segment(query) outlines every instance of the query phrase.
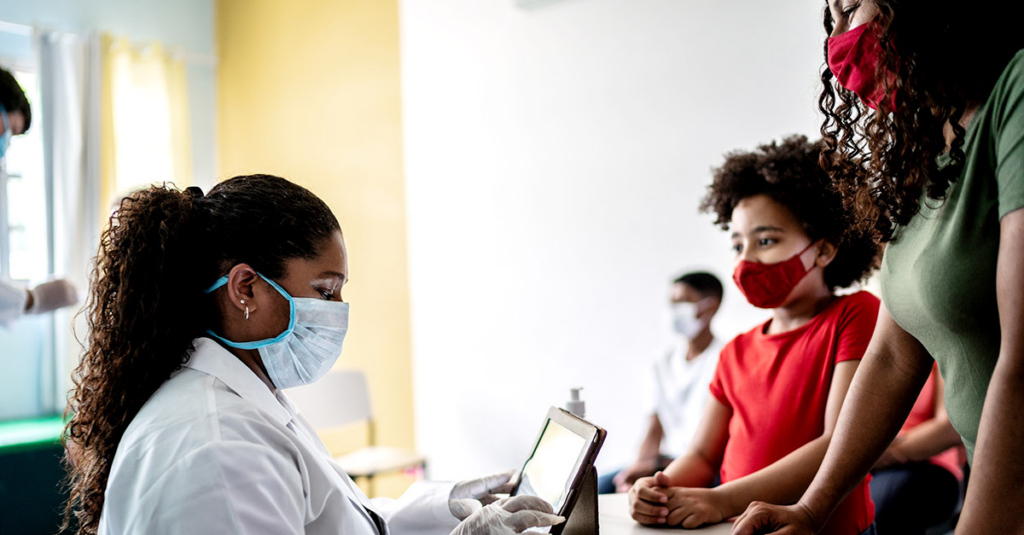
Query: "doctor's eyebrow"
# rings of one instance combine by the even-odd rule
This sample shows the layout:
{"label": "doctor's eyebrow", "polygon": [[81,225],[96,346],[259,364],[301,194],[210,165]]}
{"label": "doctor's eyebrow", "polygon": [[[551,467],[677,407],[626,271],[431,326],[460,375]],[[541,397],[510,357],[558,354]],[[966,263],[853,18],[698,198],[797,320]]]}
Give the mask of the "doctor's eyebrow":
{"label": "doctor's eyebrow", "polygon": [[334,271],[324,271],[319,274],[316,278],[327,278],[331,277],[340,279],[343,282],[347,282],[347,278],[346,274]]}

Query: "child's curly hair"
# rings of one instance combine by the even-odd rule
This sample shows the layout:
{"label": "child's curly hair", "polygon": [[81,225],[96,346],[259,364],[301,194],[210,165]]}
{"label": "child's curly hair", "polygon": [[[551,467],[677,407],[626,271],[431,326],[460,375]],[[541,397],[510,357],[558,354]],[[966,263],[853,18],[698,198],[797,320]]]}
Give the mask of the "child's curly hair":
{"label": "child's curly hair", "polygon": [[824,239],[838,248],[836,258],[824,269],[824,280],[830,289],[845,288],[865,279],[878,264],[879,247],[867,231],[850,231],[854,227],[850,212],[844,208],[843,199],[819,164],[821,141],[809,142],[805,136],[793,135],[783,139],[781,143],[773,142],[759,146],[755,151],[735,151],[728,154],[722,166],[714,170],[712,182],[699,208],[704,212],[714,213],[717,217],[715,223],[728,230],[734,209],[741,200],[758,195],[764,195],[787,208],[801,224],[803,229],[812,240]]}

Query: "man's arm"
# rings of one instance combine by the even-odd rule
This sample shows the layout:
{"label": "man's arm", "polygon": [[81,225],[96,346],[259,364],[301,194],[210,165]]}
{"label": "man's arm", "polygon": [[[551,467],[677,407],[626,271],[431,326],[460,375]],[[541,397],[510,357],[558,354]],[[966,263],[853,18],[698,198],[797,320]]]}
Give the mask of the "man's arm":
{"label": "man's arm", "polygon": [[728,438],[728,426],[732,410],[713,396],[708,399],[699,427],[688,452],[671,463],[664,472],[674,486],[695,487],[708,487],[718,473]]}
{"label": "man's arm", "polygon": [[648,430],[641,445],[637,460],[631,465],[623,469],[614,477],[613,482],[618,492],[627,492],[637,479],[653,474],[659,467],[660,445],[663,435],[663,429],[656,413],[650,416]]}
{"label": "man's arm", "polygon": [[658,415],[655,413],[650,416],[648,428],[646,435],[641,445],[637,460],[639,462],[648,461],[652,461],[656,462],[660,453],[660,446],[663,436],[663,429]]}

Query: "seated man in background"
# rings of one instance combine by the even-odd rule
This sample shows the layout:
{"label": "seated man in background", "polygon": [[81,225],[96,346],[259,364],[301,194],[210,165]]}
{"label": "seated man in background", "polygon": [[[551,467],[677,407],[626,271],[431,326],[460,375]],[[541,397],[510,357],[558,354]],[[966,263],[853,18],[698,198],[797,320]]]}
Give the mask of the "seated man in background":
{"label": "seated man in background", "polygon": [[707,272],[686,273],[674,281],[671,291],[671,323],[673,342],[655,362],[653,369],[653,383],[648,393],[649,424],[636,461],[630,467],[599,477],[599,493],[627,492],[638,478],[649,476],[666,467],[675,458],[685,453],[696,430],[709,395],[709,385],[715,371],[722,342],[714,337],[710,328],[711,319],[718,310],[723,294],[723,287],[718,278]]}

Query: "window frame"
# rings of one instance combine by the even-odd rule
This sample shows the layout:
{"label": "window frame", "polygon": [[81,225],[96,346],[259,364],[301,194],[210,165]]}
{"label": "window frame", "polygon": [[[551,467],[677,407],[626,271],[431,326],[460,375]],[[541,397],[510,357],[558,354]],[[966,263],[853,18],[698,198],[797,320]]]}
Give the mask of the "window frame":
{"label": "window frame", "polygon": [[[31,391],[36,397],[36,410],[33,414],[13,416],[0,414],[0,421],[12,421],[42,418],[61,413],[64,409],[66,387],[69,385],[70,377],[63,377],[61,373],[67,368],[58,361],[66,354],[67,337],[58,336],[57,313],[51,313],[45,319],[45,332],[42,342],[43,361],[36,376],[31,378],[36,385]],[[23,279],[13,279],[11,266],[12,246],[10,218],[11,199],[9,186],[12,178],[20,180],[33,179],[20,174],[10,174],[6,155],[0,162],[0,277],[8,281],[23,282]],[[45,146],[43,149],[42,175],[37,177],[43,185],[43,202],[45,229],[45,257],[46,273],[41,273],[30,282],[36,282],[45,277],[52,277],[54,270],[54,187],[46,173]],[[39,67],[35,60],[29,61],[16,59],[0,54],[0,66],[14,73],[17,79],[19,73],[29,73],[36,77],[38,83]],[[32,100],[33,120],[31,129],[42,143],[44,124],[40,98]],[[35,87],[37,95],[40,88]]]}

